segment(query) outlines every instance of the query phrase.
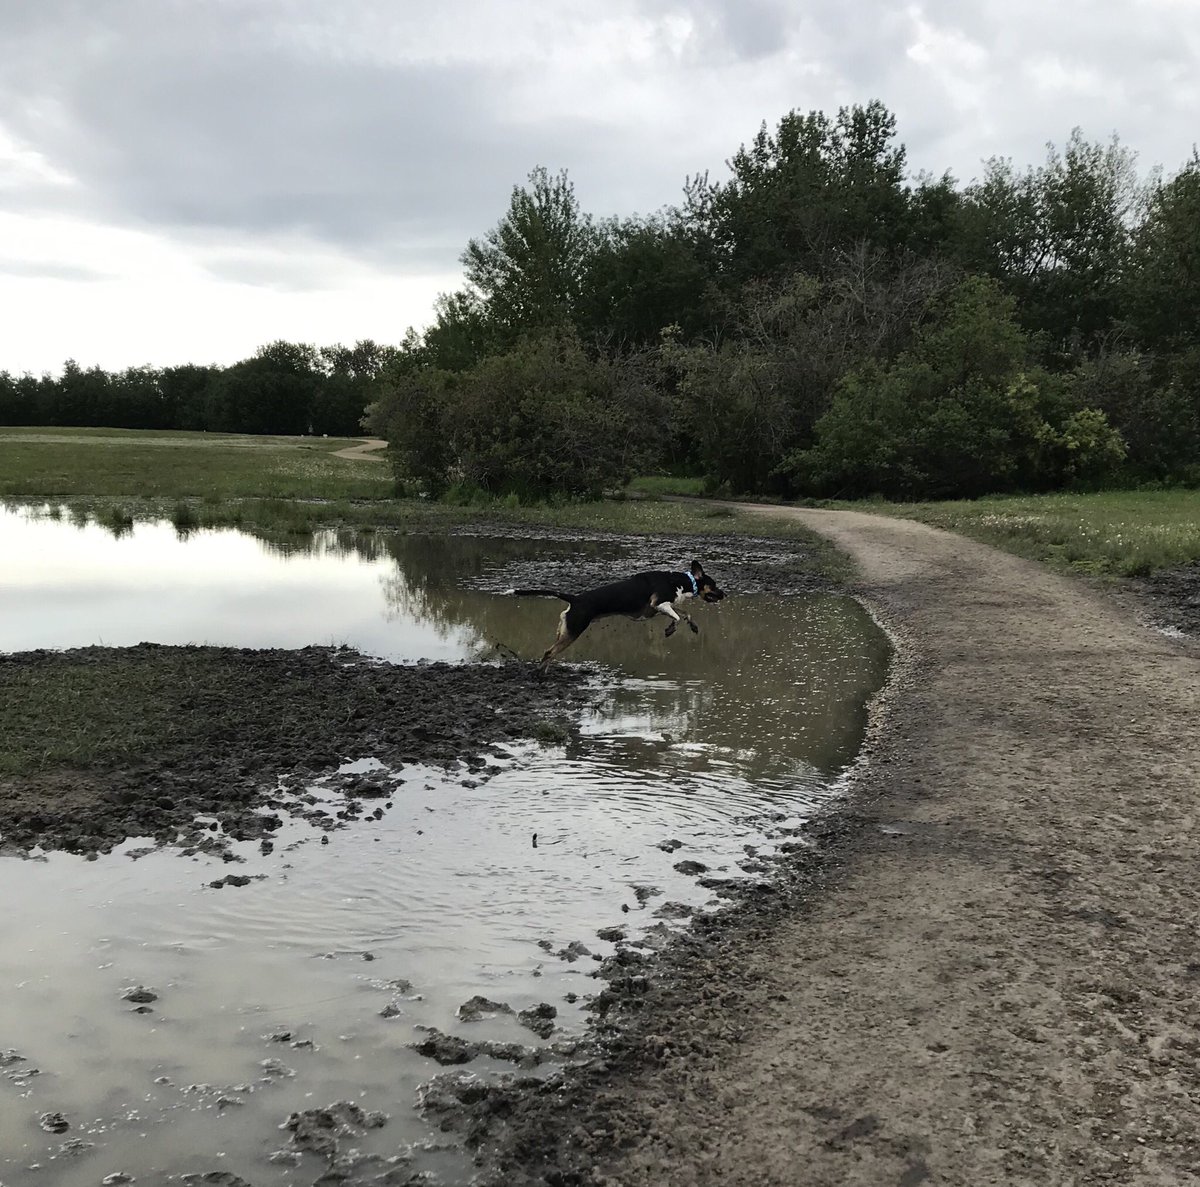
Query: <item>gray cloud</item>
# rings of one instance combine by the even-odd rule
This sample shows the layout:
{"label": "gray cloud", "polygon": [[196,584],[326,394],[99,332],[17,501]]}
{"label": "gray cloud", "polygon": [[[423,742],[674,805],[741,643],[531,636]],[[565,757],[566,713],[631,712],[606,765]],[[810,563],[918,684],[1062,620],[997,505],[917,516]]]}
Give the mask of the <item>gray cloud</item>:
{"label": "gray cloud", "polygon": [[[108,52],[74,61],[72,70],[48,75],[32,64],[3,81],[8,128],[78,180],[77,191],[57,195],[62,206],[86,203],[111,219],[200,231],[227,229],[247,234],[300,231],[331,243],[420,268],[446,259],[465,245],[464,227],[481,229],[494,220],[506,201],[516,161],[523,172],[584,142],[603,150],[604,130],[566,121],[548,129],[509,127],[493,101],[506,87],[501,71],[454,65],[416,65],[397,70],[370,63],[302,59],[276,51],[262,38],[247,46],[250,30],[234,26],[227,37],[115,37]],[[43,209],[48,194],[44,187],[25,195],[30,206]]]}
{"label": "gray cloud", "polygon": [[793,108],[828,110],[878,96],[896,112],[912,166],[969,178],[993,153],[1040,161],[1045,140],[1063,141],[1077,123],[1094,139],[1117,131],[1147,162],[1177,166],[1187,154],[1200,98],[1189,67],[1200,50],[1200,19],[1182,6],[1148,0],[1133,14],[1122,3],[929,0],[911,5],[837,0],[617,0],[591,16],[523,0],[500,6],[451,0],[421,16],[381,0],[191,3],[144,0],[0,0],[0,126],[77,183],[67,188],[32,179],[4,190],[8,210],[56,210],[226,247],[210,264],[218,275],[304,288],[314,279],[303,267],[271,273],[261,256],[237,252],[237,243],[298,234],[377,266],[415,273],[450,271],[469,237],[483,233],[504,212],[510,190],[535,164],[569,168],[584,207],[599,215],[651,210],[677,199],[685,173],[709,169],[715,177],[737,146]]}

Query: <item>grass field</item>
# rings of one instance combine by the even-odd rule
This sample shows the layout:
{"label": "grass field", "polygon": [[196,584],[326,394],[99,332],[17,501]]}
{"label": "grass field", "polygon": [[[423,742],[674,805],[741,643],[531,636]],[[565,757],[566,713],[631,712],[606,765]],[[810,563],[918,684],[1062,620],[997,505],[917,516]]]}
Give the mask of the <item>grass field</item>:
{"label": "grass field", "polygon": [[138,496],[221,500],[233,498],[377,498],[387,496],[393,488],[391,469],[377,460],[338,458],[336,451],[359,444],[355,439],[316,438],[94,429],[0,428],[0,496],[60,498],[79,496]]}
{"label": "grass field", "polygon": [[873,504],[868,508],[921,520],[1053,565],[1102,576],[1133,577],[1200,561],[1200,490],[1172,490],[1168,491],[1127,491],[986,498],[974,501],[911,504]]}
{"label": "grass field", "polygon": [[[641,497],[595,503],[520,506],[503,503],[462,506],[395,497],[391,468],[377,460],[335,456],[358,440],[92,429],[0,428],[0,496],[14,502],[48,504],[54,513],[94,518],[118,528],[137,519],[170,518],[181,527],[243,526],[287,532],[337,526],[428,532],[486,523],[511,528],[550,526],[565,530],[704,535],[741,533],[808,538],[830,574],[843,577],[847,570],[828,546],[790,524],[744,516],[733,508],[660,501],[656,495],[699,493],[699,480],[650,476],[634,480],[628,493]],[[986,498],[974,501],[906,504],[875,502],[836,505],[918,519],[1051,564],[1102,576],[1135,576],[1200,561],[1200,490],[1172,490]]]}
{"label": "grass field", "polygon": [[746,534],[804,540],[814,553],[817,567],[834,580],[848,576],[848,563],[824,539],[793,524],[753,520],[734,509],[658,501],[654,497],[552,505],[523,505],[501,502],[462,506],[395,496],[391,468],[377,459],[334,456],[360,440],[121,430],[0,427],[0,498],[10,505],[34,505],[46,514],[99,521],[118,531],[139,520],[170,519],[181,529],[233,526],[278,533],[302,533],[325,527],[396,530],[417,533],[455,530],[474,525],[491,525],[510,530],[552,528],[567,531],[678,535]]}

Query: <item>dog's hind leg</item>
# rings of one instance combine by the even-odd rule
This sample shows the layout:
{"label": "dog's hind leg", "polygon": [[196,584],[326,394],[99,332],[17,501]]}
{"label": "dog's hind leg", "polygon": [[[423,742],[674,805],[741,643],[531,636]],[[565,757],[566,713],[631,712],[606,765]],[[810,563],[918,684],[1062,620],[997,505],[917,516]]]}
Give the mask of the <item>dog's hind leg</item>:
{"label": "dog's hind leg", "polygon": [[556,640],[544,653],[541,662],[541,671],[545,672],[550,662],[575,641],[578,635],[571,632],[567,624],[567,616],[570,610],[564,610],[560,616]]}

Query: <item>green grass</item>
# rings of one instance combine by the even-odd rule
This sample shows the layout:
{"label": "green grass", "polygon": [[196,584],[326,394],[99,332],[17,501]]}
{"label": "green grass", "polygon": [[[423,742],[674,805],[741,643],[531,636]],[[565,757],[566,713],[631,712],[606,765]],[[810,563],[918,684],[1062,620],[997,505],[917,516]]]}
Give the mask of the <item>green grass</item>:
{"label": "green grass", "polygon": [[335,457],[336,451],[359,443],[353,439],[253,436],[248,435],[63,428],[0,428],[0,497],[51,498],[132,496],[177,499],[190,497],[214,501],[249,498],[375,498],[387,496],[394,487],[390,468],[378,461]]}
{"label": "green grass", "polygon": [[[835,580],[848,574],[847,562],[819,536],[789,522],[754,518],[734,509],[661,501],[646,487],[641,498],[579,503],[521,504],[514,500],[456,505],[422,499],[395,497],[392,473],[386,462],[334,457],[335,451],[357,443],[353,440],[148,431],[60,428],[0,428],[0,496],[8,505],[33,506],[50,516],[98,522],[120,535],[137,520],[171,520],[182,534],[199,528],[238,527],[273,533],[300,534],[323,528],[380,529],[424,534],[488,526],[511,531],[550,529],[591,534],[748,535],[803,541],[815,556],[815,566]],[[699,480],[670,479],[681,492]]]}
{"label": "green grass", "polygon": [[992,497],[971,501],[910,504],[856,504],[852,506],[920,520],[1059,567],[1106,577],[1132,577],[1200,561],[1200,490],[1168,490]]}
{"label": "green grass", "polygon": [[218,688],[235,676],[232,662],[206,659],[184,663],[149,664],[141,654],[131,650],[103,664],[67,663],[36,665],[0,661],[0,719],[6,744],[0,752],[0,775],[24,775],[65,767],[86,767],[119,762],[160,752],[193,724],[178,705],[194,692],[196,676]]}

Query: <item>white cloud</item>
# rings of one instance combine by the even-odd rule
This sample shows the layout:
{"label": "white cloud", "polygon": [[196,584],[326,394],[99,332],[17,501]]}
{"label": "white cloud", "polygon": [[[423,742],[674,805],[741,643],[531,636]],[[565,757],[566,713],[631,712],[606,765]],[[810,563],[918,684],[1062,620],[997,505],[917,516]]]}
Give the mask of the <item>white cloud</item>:
{"label": "white cloud", "polygon": [[51,165],[42,153],[21,142],[0,126],[0,192],[44,186],[59,187],[70,187],[74,180],[65,173]]}
{"label": "white cloud", "polygon": [[457,283],[457,272],[406,277],[371,269],[361,260],[304,241],[176,242],[166,237],[57,217],[0,216],[0,308],[5,309],[2,370],[56,373],[67,358],[108,369],[187,362],[228,364],[251,355],[260,345],[279,338],[325,345],[371,337],[381,342],[398,342],[409,325],[427,325],[434,297]]}

